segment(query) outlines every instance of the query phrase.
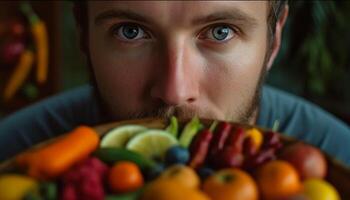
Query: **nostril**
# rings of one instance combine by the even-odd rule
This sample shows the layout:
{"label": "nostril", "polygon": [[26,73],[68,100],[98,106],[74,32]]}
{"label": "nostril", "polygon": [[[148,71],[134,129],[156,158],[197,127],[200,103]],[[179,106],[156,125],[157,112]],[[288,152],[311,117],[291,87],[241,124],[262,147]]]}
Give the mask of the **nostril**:
{"label": "nostril", "polygon": [[195,100],[195,98],[189,98],[187,101],[190,103],[194,102]]}

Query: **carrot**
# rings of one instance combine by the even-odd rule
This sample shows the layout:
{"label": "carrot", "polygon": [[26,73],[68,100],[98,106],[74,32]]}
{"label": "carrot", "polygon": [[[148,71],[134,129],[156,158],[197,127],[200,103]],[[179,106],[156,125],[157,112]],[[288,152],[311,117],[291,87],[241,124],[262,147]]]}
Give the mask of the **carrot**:
{"label": "carrot", "polygon": [[16,67],[14,72],[10,78],[7,85],[6,86],[4,92],[4,101],[9,101],[15,94],[23,83],[27,77],[30,71],[34,59],[34,55],[32,51],[30,50],[25,50],[21,55],[18,63]]}
{"label": "carrot", "polygon": [[47,79],[48,67],[48,57],[49,53],[48,44],[48,37],[47,30],[45,24],[37,15],[33,10],[29,3],[23,2],[20,7],[22,11],[27,17],[30,23],[31,27],[31,31],[34,38],[35,45],[37,52],[36,51],[37,65],[36,78],[38,83],[45,83]]}
{"label": "carrot", "polygon": [[15,160],[18,165],[26,169],[27,174],[35,178],[44,180],[47,179],[54,178],[60,175],[71,167],[78,162],[86,158],[98,147],[99,141],[99,135],[92,128],[85,126],[80,126],[61,138],[56,141],[36,150],[29,152],[25,152],[17,156]]}

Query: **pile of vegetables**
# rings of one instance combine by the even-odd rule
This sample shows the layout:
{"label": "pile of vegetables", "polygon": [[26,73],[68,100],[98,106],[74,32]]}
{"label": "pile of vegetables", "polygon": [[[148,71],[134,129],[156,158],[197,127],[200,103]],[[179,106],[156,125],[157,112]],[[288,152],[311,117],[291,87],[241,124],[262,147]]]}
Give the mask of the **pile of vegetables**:
{"label": "pile of vegetables", "polygon": [[[221,121],[214,121],[209,128],[204,126],[196,116],[181,129],[174,116],[165,130],[151,129],[138,125],[123,125],[110,130],[101,139],[98,133],[91,127],[81,126],[45,145],[22,153],[15,157],[15,164],[19,170],[0,175],[0,199],[9,200],[53,200],[57,199],[66,200],[137,200],[165,200],[180,199],[203,200],[237,200],[280,199],[339,200],[339,195],[334,187],[324,180],[326,173],[327,164],[322,153],[312,146],[300,143],[294,145],[284,146],[278,133]],[[310,168],[307,164],[311,159],[316,163]],[[303,152],[308,152],[307,156],[300,156]]]}

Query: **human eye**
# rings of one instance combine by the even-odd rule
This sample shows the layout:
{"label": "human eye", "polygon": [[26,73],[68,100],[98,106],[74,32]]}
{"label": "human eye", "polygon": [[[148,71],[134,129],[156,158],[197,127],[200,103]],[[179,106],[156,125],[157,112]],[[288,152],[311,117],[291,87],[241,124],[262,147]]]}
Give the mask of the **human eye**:
{"label": "human eye", "polygon": [[199,35],[200,39],[210,40],[211,41],[221,43],[226,42],[230,40],[236,36],[237,31],[236,31],[228,25],[214,25],[216,26],[212,26],[204,30],[204,32]]}
{"label": "human eye", "polygon": [[131,42],[150,38],[150,36],[144,29],[141,25],[130,23],[123,23],[125,24],[116,25],[111,28],[111,32],[112,36],[120,40],[127,42]]}

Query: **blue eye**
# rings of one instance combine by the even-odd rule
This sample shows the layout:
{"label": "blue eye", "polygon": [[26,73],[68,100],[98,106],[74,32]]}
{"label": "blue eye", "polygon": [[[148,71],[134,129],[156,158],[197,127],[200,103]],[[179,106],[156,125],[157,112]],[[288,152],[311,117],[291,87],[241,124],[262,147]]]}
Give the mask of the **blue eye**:
{"label": "blue eye", "polygon": [[140,32],[138,27],[134,26],[122,26],[122,31],[121,29],[123,36],[124,36],[129,39],[133,39],[137,37],[139,32]]}
{"label": "blue eye", "polygon": [[230,27],[226,25],[218,25],[220,26],[215,26],[207,30],[204,34],[204,38],[207,39],[215,41],[222,42],[232,39],[235,35],[235,31]]}
{"label": "blue eye", "polygon": [[231,30],[230,29],[229,27],[225,26],[219,26],[212,29],[212,34],[214,38],[221,41],[226,39],[229,35]]}
{"label": "blue eye", "polygon": [[148,36],[145,32],[140,26],[132,24],[126,24],[119,26],[113,30],[113,35],[114,35],[119,38],[119,39],[128,41],[140,39],[148,38]]}

